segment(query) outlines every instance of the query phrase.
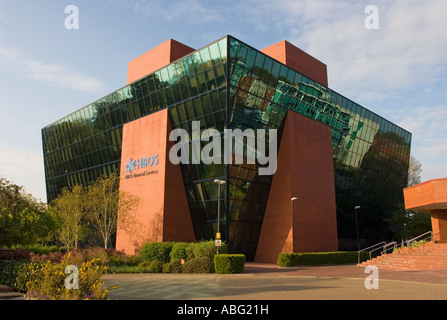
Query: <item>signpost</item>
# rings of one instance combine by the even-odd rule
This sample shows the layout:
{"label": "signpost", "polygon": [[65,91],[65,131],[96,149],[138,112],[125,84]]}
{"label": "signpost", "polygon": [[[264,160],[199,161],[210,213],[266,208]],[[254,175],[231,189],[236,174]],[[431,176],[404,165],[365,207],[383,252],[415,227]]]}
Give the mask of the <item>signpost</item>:
{"label": "signpost", "polygon": [[218,185],[218,199],[217,218],[217,229],[215,246],[217,247],[217,252],[215,253],[219,254],[221,245],[220,232],[220,186],[223,184],[225,184],[225,181],[217,179],[215,179],[214,182],[215,183]]}

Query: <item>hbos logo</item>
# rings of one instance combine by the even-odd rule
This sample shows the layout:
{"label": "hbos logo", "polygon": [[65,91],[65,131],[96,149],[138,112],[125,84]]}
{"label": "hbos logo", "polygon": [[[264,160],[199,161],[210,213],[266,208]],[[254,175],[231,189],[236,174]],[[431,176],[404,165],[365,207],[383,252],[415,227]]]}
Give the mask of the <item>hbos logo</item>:
{"label": "hbos logo", "polygon": [[132,157],[128,163],[127,161],[126,170],[130,174],[132,174],[132,171],[138,169],[143,168],[150,167],[154,165],[158,165],[159,161],[158,159],[158,155],[154,155],[156,156],[151,156],[147,158],[142,158],[134,161]]}

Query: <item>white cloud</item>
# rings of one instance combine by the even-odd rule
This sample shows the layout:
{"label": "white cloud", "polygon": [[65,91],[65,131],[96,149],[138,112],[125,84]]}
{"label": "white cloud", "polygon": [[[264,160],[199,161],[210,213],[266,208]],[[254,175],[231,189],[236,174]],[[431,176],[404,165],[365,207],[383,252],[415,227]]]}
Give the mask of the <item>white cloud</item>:
{"label": "white cloud", "polygon": [[422,167],[421,180],[424,182],[432,179],[447,178],[447,165],[442,165],[434,164],[426,166],[422,163]]}
{"label": "white cloud", "polygon": [[205,3],[209,4],[212,2],[205,2],[196,0],[168,1],[129,0],[125,1],[121,1],[118,5],[132,10],[135,12],[141,13],[148,17],[159,17],[168,22],[172,22],[180,18],[182,22],[186,22],[190,24],[199,24],[214,21],[221,20],[221,15],[214,5],[206,6]]}
{"label": "white cloud", "polygon": [[20,49],[10,46],[8,46],[0,42],[0,65],[6,70],[20,77],[31,80],[41,82],[48,85],[66,88],[84,92],[102,92],[105,86],[101,81],[93,77],[84,75],[74,70],[70,67],[65,65],[45,63],[34,59],[30,57]]}
{"label": "white cloud", "polygon": [[32,194],[34,198],[46,201],[46,196],[43,159],[42,154],[11,147],[0,142],[0,177],[3,177],[18,185],[23,186],[28,193]]}
{"label": "white cloud", "polygon": [[422,165],[422,181],[438,178],[442,178],[447,177],[447,129],[443,121],[447,116],[447,106],[436,106],[432,107],[424,106],[419,106],[406,109],[396,110],[394,114],[398,120],[397,124],[412,132],[412,143],[411,152]]}
{"label": "white cloud", "polygon": [[433,107],[423,106],[412,107],[411,111],[403,109],[395,112],[396,118],[398,119],[397,124],[409,131],[413,133],[413,139],[427,147],[438,146],[444,144],[447,139],[447,133],[445,125],[440,119],[445,119],[447,116],[447,106],[435,106]]}
{"label": "white cloud", "polygon": [[[284,0],[272,2],[262,1],[256,14],[252,13],[252,18],[260,19],[259,10],[268,13],[263,16],[264,20],[282,29],[288,40],[328,65],[329,86],[355,100],[367,101],[380,100],[389,97],[398,90],[427,81],[435,82],[440,73],[445,71],[447,60],[447,38],[445,34],[447,23],[445,16],[447,5],[446,0],[400,0],[392,1],[377,0],[373,2],[379,9],[379,30],[367,30],[364,26],[364,22],[368,15],[363,11],[370,2],[362,1],[304,0],[298,1]],[[254,9],[259,1],[252,1]]]}

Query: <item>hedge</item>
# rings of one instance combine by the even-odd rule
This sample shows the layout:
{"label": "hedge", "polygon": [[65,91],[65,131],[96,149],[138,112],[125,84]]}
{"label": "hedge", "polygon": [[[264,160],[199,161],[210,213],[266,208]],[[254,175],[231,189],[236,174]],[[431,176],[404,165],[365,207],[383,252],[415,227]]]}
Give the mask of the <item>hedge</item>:
{"label": "hedge", "polygon": [[175,242],[150,242],[143,245],[140,250],[140,256],[142,260],[147,261],[158,261],[166,263],[171,261],[170,255]]}
{"label": "hedge", "polygon": [[[217,249],[213,240],[208,241],[202,241],[189,243],[185,242],[150,242],[146,243],[141,247],[139,256],[142,261],[159,261],[163,263],[165,273],[172,269],[174,273],[182,271],[186,273],[210,273],[214,272],[214,256],[216,255]],[[220,251],[223,254],[228,253],[228,247],[223,241]],[[179,264],[184,259],[184,265]]]}
{"label": "hedge", "polygon": [[176,242],[173,246],[171,251],[170,256],[171,261],[179,260],[188,258],[187,257],[187,248],[191,246],[192,245],[191,243],[183,242]]}
{"label": "hedge", "polygon": [[[326,252],[304,253],[283,253],[279,254],[278,261],[279,267],[291,267],[299,265],[316,265],[333,264],[356,263],[358,262],[358,251],[340,251],[338,252]],[[365,261],[369,259],[369,252],[361,252],[360,257],[360,262]]]}
{"label": "hedge", "polygon": [[244,267],[246,260],[245,255],[241,254],[220,254],[214,256],[214,260],[215,272],[217,274],[228,274],[241,273],[244,271]]}

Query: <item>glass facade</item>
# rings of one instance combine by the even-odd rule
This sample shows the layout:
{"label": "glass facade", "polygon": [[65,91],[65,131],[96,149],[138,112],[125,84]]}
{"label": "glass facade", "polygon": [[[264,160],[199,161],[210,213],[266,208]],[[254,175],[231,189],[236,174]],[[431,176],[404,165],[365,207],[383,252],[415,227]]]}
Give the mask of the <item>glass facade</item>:
{"label": "glass facade", "polygon": [[[277,129],[280,136],[285,116],[289,109],[331,126],[332,132],[339,241],[341,250],[356,248],[354,207],[360,204],[359,219],[360,235],[364,244],[386,237],[384,220],[393,212],[403,197],[402,190],[406,184],[411,140],[410,133],[344,97],[317,83],[231,36],[227,36],[101,99],[42,129],[45,170],[48,201],[53,200],[64,187],[72,187],[77,184],[87,184],[104,174],[120,171],[122,128],[124,124],[167,107],[173,128],[182,128],[192,133],[191,121],[200,121],[201,130],[214,128],[223,134],[225,128]],[[272,176],[257,175],[257,164],[243,164],[182,164],[181,168],[192,219],[197,239],[213,239],[217,228],[217,187],[213,179],[223,179],[227,182],[221,190],[221,237],[228,241],[232,251],[245,253],[249,259],[254,256],[268,198]],[[192,141],[201,137],[191,137]]]}

